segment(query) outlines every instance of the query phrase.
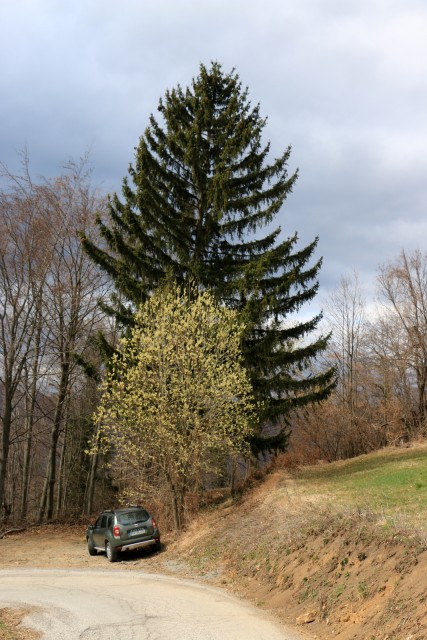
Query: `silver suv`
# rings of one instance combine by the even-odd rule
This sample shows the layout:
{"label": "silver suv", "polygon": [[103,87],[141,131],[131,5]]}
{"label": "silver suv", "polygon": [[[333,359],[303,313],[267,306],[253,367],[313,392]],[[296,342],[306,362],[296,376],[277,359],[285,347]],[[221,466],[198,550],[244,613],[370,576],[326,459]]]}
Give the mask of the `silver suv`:
{"label": "silver suv", "polygon": [[131,507],[104,511],[100,514],[95,523],[88,526],[86,536],[89,555],[96,555],[98,551],[105,552],[107,557],[110,562],[118,561],[118,552],[146,547],[151,547],[155,550],[160,550],[160,532],[154,519],[144,507],[136,506]]}

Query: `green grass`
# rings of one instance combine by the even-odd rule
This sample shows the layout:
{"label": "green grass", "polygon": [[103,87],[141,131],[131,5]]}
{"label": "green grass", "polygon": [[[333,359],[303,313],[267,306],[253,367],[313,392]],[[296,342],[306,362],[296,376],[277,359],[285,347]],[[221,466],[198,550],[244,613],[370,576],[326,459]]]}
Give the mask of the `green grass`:
{"label": "green grass", "polygon": [[332,499],[338,503],[362,507],[366,504],[375,509],[379,509],[385,512],[396,511],[414,515],[427,514],[427,447],[415,447],[417,448],[379,452],[356,458],[348,461],[302,468],[296,477],[296,484],[300,492],[307,496],[320,494],[326,498]]}

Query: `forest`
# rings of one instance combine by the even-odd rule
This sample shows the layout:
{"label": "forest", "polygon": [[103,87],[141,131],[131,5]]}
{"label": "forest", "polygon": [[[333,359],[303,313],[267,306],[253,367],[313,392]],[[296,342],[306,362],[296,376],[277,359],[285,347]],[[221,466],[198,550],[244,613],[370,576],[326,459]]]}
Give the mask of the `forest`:
{"label": "forest", "polygon": [[[101,308],[98,301],[107,300],[113,285],[82,249],[79,233],[83,230],[92,238],[97,239],[96,216],[105,209],[106,200],[92,187],[84,166],[71,165],[62,176],[33,183],[28,175],[10,177],[7,190],[2,191],[0,203],[0,285],[2,305],[0,320],[0,370],[1,452],[0,463],[4,517],[11,520],[45,520],[92,513],[112,496],[112,487],[120,488],[123,470],[118,464],[112,472],[102,457],[85,455],[93,432],[93,414],[99,401],[98,378],[89,373],[81,360],[100,363],[96,337],[100,331],[117,341],[117,326]],[[427,352],[427,256],[419,251],[409,253],[402,250],[395,260],[381,267],[377,279],[378,301],[374,309],[367,306],[356,272],[342,278],[338,289],[328,297],[321,329],[332,336],[320,359],[337,368],[337,384],[327,401],[295,411],[289,419],[291,455],[300,462],[345,459],[390,445],[402,444],[426,435]]]}

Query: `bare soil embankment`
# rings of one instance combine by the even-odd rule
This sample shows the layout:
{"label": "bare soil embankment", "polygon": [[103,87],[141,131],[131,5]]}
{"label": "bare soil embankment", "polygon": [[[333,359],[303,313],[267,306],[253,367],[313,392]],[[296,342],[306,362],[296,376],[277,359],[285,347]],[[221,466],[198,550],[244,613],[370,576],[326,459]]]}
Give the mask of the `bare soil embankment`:
{"label": "bare soil embankment", "polygon": [[205,515],[168,551],[200,573],[216,579],[259,605],[275,612],[280,619],[308,632],[314,638],[329,639],[335,637],[345,640],[427,640],[427,551],[423,536],[405,526],[390,528],[389,522],[371,512],[355,509],[337,510],[320,497],[305,502],[292,493],[292,479],[284,480],[284,473],[274,473],[236,508],[223,507]]}

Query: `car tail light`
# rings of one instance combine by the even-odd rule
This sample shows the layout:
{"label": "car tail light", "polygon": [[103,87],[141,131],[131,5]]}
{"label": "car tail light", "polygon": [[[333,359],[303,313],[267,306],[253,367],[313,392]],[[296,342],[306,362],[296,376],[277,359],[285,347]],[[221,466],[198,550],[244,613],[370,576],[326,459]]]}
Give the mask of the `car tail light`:
{"label": "car tail light", "polygon": [[152,523],[154,528],[156,529],[157,527],[157,525],[155,520],[152,516]]}
{"label": "car tail light", "polygon": [[113,529],[113,532],[114,538],[120,538],[120,527],[117,525],[115,525]]}

